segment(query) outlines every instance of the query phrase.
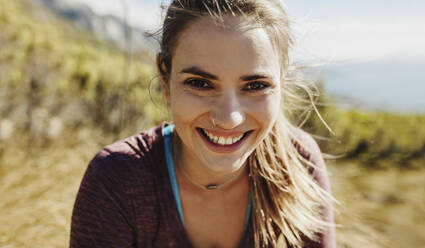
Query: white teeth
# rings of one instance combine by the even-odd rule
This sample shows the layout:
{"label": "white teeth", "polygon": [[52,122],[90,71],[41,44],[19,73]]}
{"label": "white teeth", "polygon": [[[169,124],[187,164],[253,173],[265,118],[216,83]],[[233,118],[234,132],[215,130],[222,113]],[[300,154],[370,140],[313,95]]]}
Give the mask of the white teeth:
{"label": "white teeth", "polygon": [[212,134],[203,129],[204,132],[210,140],[211,141],[214,143],[222,145],[231,145],[239,141],[243,136],[243,134],[237,137],[229,137],[227,138],[223,137],[219,137]]}
{"label": "white teeth", "polygon": [[219,144],[224,145],[225,145],[225,138],[224,137],[220,137],[218,141]]}

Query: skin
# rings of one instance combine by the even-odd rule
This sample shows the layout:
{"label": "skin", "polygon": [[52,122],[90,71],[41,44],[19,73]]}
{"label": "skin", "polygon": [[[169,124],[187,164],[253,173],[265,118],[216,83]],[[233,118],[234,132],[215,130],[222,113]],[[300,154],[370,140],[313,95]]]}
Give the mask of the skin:
{"label": "skin", "polygon": [[[249,185],[246,161],[249,156],[271,129],[280,111],[280,82],[281,74],[279,60],[265,30],[261,28],[249,28],[239,17],[225,17],[225,27],[215,25],[209,18],[203,17],[192,23],[180,33],[172,58],[172,68],[168,83],[163,81],[164,96],[169,100],[177,135],[173,137],[178,180],[187,234],[195,247],[237,247],[242,237],[248,202]],[[243,134],[247,135],[237,145],[230,148],[222,145],[216,145],[203,136],[199,129],[205,130],[211,134],[227,138],[235,138]],[[216,190],[206,190],[198,185],[221,184],[230,180],[231,182]],[[192,180],[182,175],[183,170]]]}

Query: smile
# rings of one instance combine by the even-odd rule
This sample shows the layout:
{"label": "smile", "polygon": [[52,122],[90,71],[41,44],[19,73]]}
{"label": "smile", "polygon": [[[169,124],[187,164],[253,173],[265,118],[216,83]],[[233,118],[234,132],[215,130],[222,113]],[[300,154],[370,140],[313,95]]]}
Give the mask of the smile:
{"label": "smile", "polygon": [[250,131],[243,133],[239,133],[235,135],[228,135],[222,136],[224,135],[215,134],[212,132],[202,128],[197,128],[198,132],[205,138],[210,142],[216,145],[225,146],[231,146],[242,142],[243,139],[252,131]]}

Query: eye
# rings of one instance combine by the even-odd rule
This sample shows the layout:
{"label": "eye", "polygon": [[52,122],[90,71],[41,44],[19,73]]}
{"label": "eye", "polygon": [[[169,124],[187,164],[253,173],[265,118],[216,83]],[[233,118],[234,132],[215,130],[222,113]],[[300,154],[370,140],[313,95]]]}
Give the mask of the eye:
{"label": "eye", "polygon": [[203,79],[193,78],[194,79],[189,79],[185,81],[184,80],[184,85],[186,85],[192,88],[199,90],[208,90],[213,89],[213,87],[209,81]]}
{"label": "eye", "polygon": [[245,91],[260,91],[270,87],[270,84],[264,82],[258,81],[253,81],[255,82],[250,82],[246,84],[246,86],[242,89]]}

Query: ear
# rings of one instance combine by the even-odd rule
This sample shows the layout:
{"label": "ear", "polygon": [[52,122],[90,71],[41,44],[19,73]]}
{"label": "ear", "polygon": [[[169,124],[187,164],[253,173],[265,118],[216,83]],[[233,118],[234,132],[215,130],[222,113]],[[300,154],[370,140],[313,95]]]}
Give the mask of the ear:
{"label": "ear", "polygon": [[157,70],[159,74],[160,78],[162,91],[165,98],[168,102],[170,99],[169,79],[166,66],[161,54],[159,53],[156,58],[156,64]]}

